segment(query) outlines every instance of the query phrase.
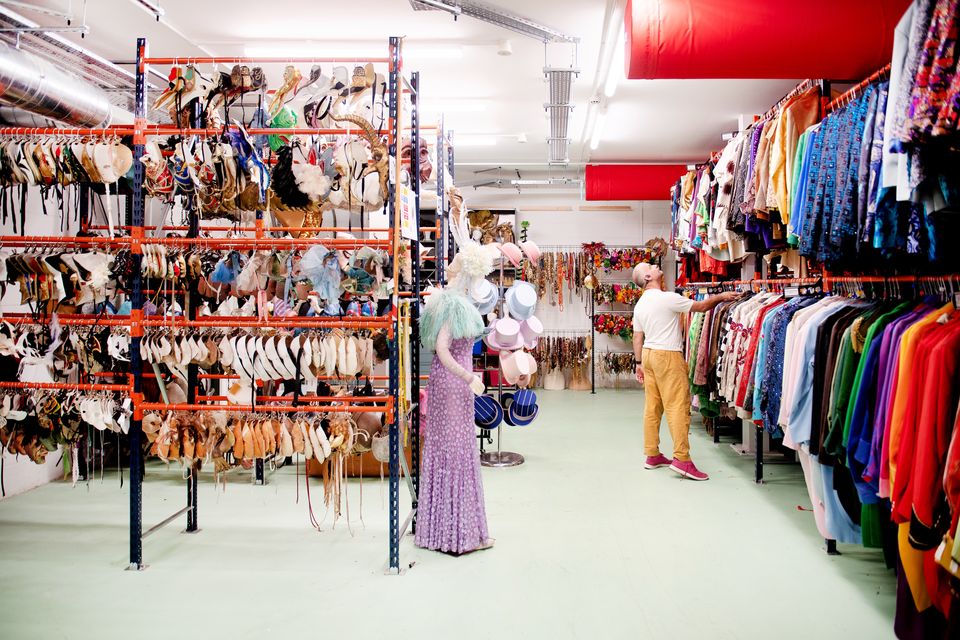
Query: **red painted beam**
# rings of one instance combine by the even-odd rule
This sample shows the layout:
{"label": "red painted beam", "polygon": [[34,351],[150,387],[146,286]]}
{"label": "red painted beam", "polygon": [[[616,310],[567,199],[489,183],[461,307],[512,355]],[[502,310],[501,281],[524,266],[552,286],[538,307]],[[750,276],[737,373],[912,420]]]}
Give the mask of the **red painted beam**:
{"label": "red painted beam", "polygon": [[588,201],[652,200],[669,200],[669,188],[686,172],[686,165],[586,165],[585,170],[585,196]]}
{"label": "red painted beam", "polygon": [[722,78],[859,80],[891,61],[894,28],[910,4],[910,0],[628,0],[625,15],[626,74],[629,79],[687,79]]}

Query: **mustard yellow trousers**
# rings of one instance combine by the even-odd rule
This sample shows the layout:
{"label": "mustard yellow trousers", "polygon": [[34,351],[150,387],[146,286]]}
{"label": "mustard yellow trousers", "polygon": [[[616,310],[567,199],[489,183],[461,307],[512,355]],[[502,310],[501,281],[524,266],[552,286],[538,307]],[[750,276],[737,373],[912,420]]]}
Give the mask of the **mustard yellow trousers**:
{"label": "mustard yellow trousers", "polygon": [[688,376],[688,368],[681,352],[643,349],[642,354],[642,362],[645,374],[644,447],[646,456],[655,456],[660,454],[660,425],[664,412],[674,445],[674,458],[681,461],[689,461],[689,433],[691,409],[691,400]]}

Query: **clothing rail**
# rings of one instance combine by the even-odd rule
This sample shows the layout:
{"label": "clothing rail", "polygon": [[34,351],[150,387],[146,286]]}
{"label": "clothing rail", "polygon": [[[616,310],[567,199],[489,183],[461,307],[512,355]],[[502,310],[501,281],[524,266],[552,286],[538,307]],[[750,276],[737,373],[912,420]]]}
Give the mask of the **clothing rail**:
{"label": "clothing rail", "polygon": [[324,405],[300,405],[296,406],[271,404],[259,405],[226,405],[186,403],[182,404],[142,403],[138,407],[143,411],[177,411],[200,412],[224,412],[275,413],[279,412],[290,413],[385,413],[392,415],[392,406],[384,407]]}
{"label": "clothing rail", "polygon": [[45,389],[100,392],[130,392],[133,386],[129,384],[103,384],[40,382],[0,382],[0,389]]}
{"label": "clothing rail", "polygon": [[76,237],[54,236],[17,236],[7,235],[0,237],[0,245],[18,247],[38,245],[63,245],[67,246],[74,245],[111,246],[120,246],[132,244],[132,237],[117,237],[113,238],[101,237]]}
{"label": "clothing rail", "polygon": [[[390,316],[381,316],[362,318],[342,318],[338,316],[318,316],[274,317],[264,320],[254,316],[204,316],[196,320],[186,320],[181,317],[146,316],[140,323],[142,327],[179,328],[305,328],[347,328],[352,329],[375,328],[389,328],[391,323]],[[131,316],[101,316],[86,314],[57,314],[57,320],[61,325],[78,326],[129,326],[132,321]],[[14,320],[19,324],[31,324],[46,325],[52,321],[52,317],[37,318],[28,313],[0,313],[0,319]]]}
{"label": "clothing rail", "polygon": [[[85,326],[124,327],[129,327],[131,323],[129,319],[117,319],[117,317],[109,316],[102,318],[60,318],[58,315],[58,323],[64,326]],[[45,321],[40,321],[31,317],[27,317],[17,321],[17,324],[32,324],[45,325],[50,323],[49,318]],[[4,318],[11,314],[5,314]]]}
{"label": "clothing rail", "polygon": [[147,238],[140,240],[140,244],[151,245],[182,246],[190,247],[199,246],[222,248],[247,249],[268,248],[306,248],[319,245],[342,249],[353,249],[365,247],[378,248],[391,248],[391,239],[356,239],[334,238],[265,238],[191,238],[177,237],[175,238]]}
{"label": "clothing rail", "polygon": [[144,327],[184,328],[301,328],[389,328],[392,323],[390,316],[345,319],[335,316],[291,317],[272,318],[264,320],[251,316],[204,316],[196,320],[186,320],[181,317],[169,318],[157,318],[149,315],[140,323]]}
{"label": "clothing rail", "polygon": [[[297,400],[301,402],[320,402],[333,404],[342,402],[344,405],[357,404],[367,404],[376,402],[380,402],[388,404],[393,400],[391,396],[319,396],[301,395]],[[291,396],[257,396],[257,399],[266,402],[284,403],[295,399]],[[213,401],[225,401],[227,396],[198,396],[196,400]]]}
{"label": "clothing rail", "polygon": [[[154,124],[145,126],[140,130],[128,125],[106,128],[77,129],[46,127],[0,127],[0,136],[25,136],[42,135],[103,137],[114,136],[131,136],[139,134],[147,136],[216,136],[229,132],[229,125],[221,128],[194,128]],[[362,131],[361,127],[343,128],[315,128],[303,127],[269,128],[258,127],[245,129],[248,135],[352,135]]]}
{"label": "clothing rail", "polygon": [[134,130],[132,125],[121,125],[117,126],[104,128],[76,128],[38,127],[0,127],[0,136],[54,135],[67,136],[101,136],[132,135]]}
{"label": "clothing rail", "polygon": [[762,115],[759,118],[759,120],[765,120],[770,118],[777,114],[785,103],[791,99],[810,89],[820,86],[822,91],[825,81],[821,79],[808,79],[801,82],[778,101]]}
{"label": "clothing rail", "polygon": [[935,283],[950,284],[952,289],[954,284],[960,286],[960,274],[946,274],[938,276],[909,276],[905,275],[893,276],[842,276],[840,277],[828,276],[824,278],[825,291],[830,291],[835,284],[850,284],[859,285],[865,283],[910,283],[914,284]]}
{"label": "clothing rail", "polygon": [[216,57],[190,56],[188,57],[147,57],[141,60],[141,64],[166,65],[195,64],[293,64],[320,63],[336,63],[351,64],[368,63],[379,64],[391,62],[391,58],[387,57],[302,57]]}
{"label": "clothing rail", "polygon": [[[234,380],[239,379],[240,376],[235,374],[212,374],[198,373],[199,379]],[[105,372],[90,373],[89,376],[94,377],[113,377],[123,375],[129,375],[111,371]],[[317,376],[317,380],[347,380],[354,381],[355,377],[346,378],[339,376],[324,376]],[[385,381],[389,380],[389,376],[381,375],[375,375],[371,376],[362,376],[364,380],[377,381]],[[154,373],[144,373],[143,376],[151,378],[156,376]],[[420,379],[429,379],[429,375],[421,375]],[[263,380],[257,380],[258,386],[262,386]]]}
{"label": "clothing rail", "polygon": [[773,279],[731,280],[711,282],[695,282],[678,285],[679,288],[713,287],[724,286],[761,285],[781,284],[788,285],[816,284],[822,280],[819,278],[775,278]]}
{"label": "clothing rail", "polygon": [[[821,117],[826,114],[828,97],[830,89],[830,81],[823,79],[807,79],[802,81],[761,115],[757,117],[755,121],[767,120],[776,115],[787,101],[812,88],[819,86],[821,94]],[[696,169],[699,170],[711,164],[715,164],[719,159],[722,151],[715,151],[710,153],[708,162],[700,163],[696,163]],[[672,187],[670,192],[672,196]]]}
{"label": "clothing rail", "polygon": [[[199,231],[206,231],[255,232],[259,230],[266,232],[352,232],[356,230],[347,227],[291,227],[279,226],[275,227],[265,226],[260,228],[253,226],[219,225],[199,225]],[[180,225],[168,225],[160,228],[165,231],[189,231],[191,227]],[[390,228],[366,228],[362,231],[369,233],[390,233]],[[110,228],[105,225],[90,225],[86,228],[90,230],[106,231]],[[134,228],[128,225],[114,225],[115,230],[129,230]],[[422,229],[428,231],[435,230],[435,228]]]}
{"label": "clothing rail", "polygon": [[[567,250],[571,249],[582,250],[584,249],[583,244],[597,244],[595,243],[585,243],[581,244],[537,245],[542,250],[548,251],[557,250]],[[599,243],[604,245],[604,248],[623,249],[648,249],[642,244],[619,244]]]}
{"label": "clothing rail", "polygon": [[852,87],[844,93],[826,105],[825,111],[829,113],[848,103],[858,96],[866,87],[875,82],[881,81],[889,77],[891,67],[889,63],[875,72],[859,83]]}
{"label": "clothing rail", "polygon": [[[95,314],[57,314],[58,321],[62,323],[74,320],[85,320],[112,319],[129,323],[131,317],[127,315],[120,316],[116,315],[103,316]],[[23,312],[8,312],[4,313],[0,313],[0,319],[14,319],[19,322],[24,321],[28,322],[32,320],[36,324],[48,324],[51,319],[49,316],[45,316],[43,322],[36,321],[36,316],[32,314]]]}

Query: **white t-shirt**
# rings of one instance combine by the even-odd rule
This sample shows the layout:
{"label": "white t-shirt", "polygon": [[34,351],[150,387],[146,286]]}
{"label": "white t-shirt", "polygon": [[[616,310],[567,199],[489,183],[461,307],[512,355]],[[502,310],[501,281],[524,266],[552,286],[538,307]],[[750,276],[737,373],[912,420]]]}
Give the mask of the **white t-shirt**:
{"label": "white t-shirt", "polygon": [[657,289],[649,289],[644,292],[635,306],[633,318],[633,329],[644,333],[644,348],[658,350],[683,352],[683,338],[680,326],[680,314],[690,311],[694,301],[678,294]]}

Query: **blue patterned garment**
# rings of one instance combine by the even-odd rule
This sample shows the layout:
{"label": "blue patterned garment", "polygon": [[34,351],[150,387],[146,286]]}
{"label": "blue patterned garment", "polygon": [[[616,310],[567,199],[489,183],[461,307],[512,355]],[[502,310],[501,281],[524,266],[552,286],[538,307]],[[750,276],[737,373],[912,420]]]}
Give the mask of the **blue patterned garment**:
{"label": "blue patterned garment", "polygon": [[830,216],[829,230],[822,239],[821,252],[829,252],[828,245],[837,244],[842,234],[840,224],[844,215],[845,195],[849,178],[849,168],[854,150],[852,144],[856,121],[856,114],[861,100],[858,98],[838,112],[840,123],[837,142],[837,159],[836,180],[833,195],[834,208],[825,212]]}
{"label": "blue patterned garment", "polygon": [[744,409],[751,412],[751,418],[758,423],[762,418],[759,407],[760,396],[762,389],[762,381],[765,377],[766,356],[772,333],[771,327],[782,306],[770,310],[764,318],[761,324],[759,339],[752,375],[752,379],[748,385],[744,403]]}
{"label": "blue patterned garment", "polygon": [[775,349],[775,344],[782,328],[781,317],[796,303],[792,300],[770,312],[763,325],[764,334],[762,338],[764,346],[763,351],[758,353],[758,363],[756,369],[756,379],[754,393],[752,418],[756,423],[761,424],[768,430],[772,429],[764,410],[769,398],[770,390],[767,385],[775,366],[775,360],[772,356]]}
{"label": "blue patterned garment", "polygon": [[773,437],[782,438],[783,432],[778,423],[781,403],[784,364],[787,328],[794,315],[799,311],[815,303],[820,298],[804,296],[790,301],[778,311],[776,323],[771,327],[773,333],[767,354],[767,361],[760,399],[760,409],[765,428]]}
{"label": "blue patterned garment", "polygon": [[865,219],[861,228],[861,242],[871,244],[875,233],[874,227],[877,213],[880,188],[882,181],[882,161],[886,107],[889,94],[889,82],[884,82],[879,87],[879,93],[876,118],[870,149],[868,199]]}
{"label": "blue patterned garment", "polygon": [[824,219],[822,223],[820,240],[814,256],[819,260],[826,262],[835,262],[843,256],[843,239],[854,236],[856,229],[855,209],[852,200],[859,161],[860,141],[862,137],[863,123],[866,117],[867,99],[866,94],[852,102],[841,111],[835,113],[838,123],[836,130],[836,161],[833,186],[825,191],[828,201],[824,207]]}
{"label": "blue patterned garment", "polygon": [[804,212],[807,205],[807,196],[811,171],[815,162],[819,162],[819,147],[817,142],[820,137],[820,124],[810,128],[804,135],[808,137],[805,142],[800,172],[795,195],[792,199],[791,223],[795,240],[792,244],[798,247],[804,232]]}
{"label": "blue patterned garment", "polygon": [[808,218],[805,224],[805,236],[801,238],[801,254],[811,258],[818,259],[823,240],[829,233],[830,217],[824,214],[833,210],[833,202],[835,190],[838,149],[838,136],[841,123],[838,115],[826,118],[823,128],[823,136],[816,187],[812,193],[808,193],[808,200],[811,200],[811,207],[805,212]]}
{"label": "blue patterned garment", "polygon": [[871,101],[875,101],[876,89],[871,85],[860,98],[845,110],[851,112],[847,119],[850,125],[844,132],[845,138],[840,141],[845,148],[846,164],[838,169],[842,175],[840,177],[843,181],[842,188],[838,188],[830,239],[830,250],[825,253],[832,259],[839,259],[844,253],[845,241],[856,237],[858,221],[856,196],[857,192],[857,178],[859,171],[867,114]]}
{"label": "blue patterned garment", "polygon": [[907,226],[906,249],[909,254],[919,254],[924,252],[924,245],[928,233],[926,216],[922,204],[918,203],[909,203],[908,207]]}
{"label": "blue patterned garment", "polygon": [[858,246],[862,235],[862,231],[866,217],[869,200],[869,188],[871,164],[871,154],[876,131],[875,126],[881,92],[879,87],[871,94],[867,109],[864,129],[860,149],[860,157],[859,166],[856,177],[856,220],[857,230],[856,237]]}
{"label": "blue patterned garment", "polygon": [[823,156],[824,140],[827,134],[828,126],[822,123],[813,134],[810,145],[809,165],[803,187],[804,198],[802,205],[802,212],[798,219],[800,223],[797,228],[797,234],[800,239],[800,253],[807,257],[811,257],[813,244],[811,240],[815,233],[816,221],[816,215],[817,189],[820,182],[821,172],[821,163]]}
{"label": "blue patterned garment", "polygon": [[896,187],[881,187],[878,196],[876,215],[873,232],[873,248],[887,251],[896,248],[899,228],[899,212],[900,208],[896,199]]}

